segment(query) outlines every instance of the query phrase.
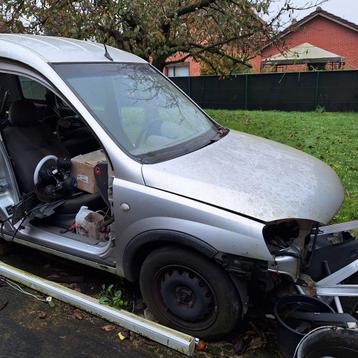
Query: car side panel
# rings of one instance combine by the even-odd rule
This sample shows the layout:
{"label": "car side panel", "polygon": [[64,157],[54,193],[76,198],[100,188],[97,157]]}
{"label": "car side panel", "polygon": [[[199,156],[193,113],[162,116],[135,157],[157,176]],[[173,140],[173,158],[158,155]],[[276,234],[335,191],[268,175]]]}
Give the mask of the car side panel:
{"label": "car side panel", "polygon": [[123,254],[128,243],[143,232],[154,230],[164,230],[180,232],[203,241],[218,251],[271,262],[273,259],[265,243],[262,233],[263,223],[211,206],[186,198],[142,185],[115,178],[113,184],[113,199],[115,203],[115,212],[116,222],[113,228],[113,232],[116,238],[116,255],[118,259],[118,266],[123,269]]}

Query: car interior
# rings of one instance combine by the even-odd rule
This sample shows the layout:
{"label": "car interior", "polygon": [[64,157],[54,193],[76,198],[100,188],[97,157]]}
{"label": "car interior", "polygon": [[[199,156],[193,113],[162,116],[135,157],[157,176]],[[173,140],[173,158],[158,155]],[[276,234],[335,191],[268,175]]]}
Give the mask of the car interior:
{"label": "car interior", "polygon": [[[92,244],[96,244],[109,239],[109,224],[113,222],[108,197],[108,170],[110,164],[96,137],[80,116],[64,101],[58,96],[40,83],[30,78],[13,74],[0,73],[0,128],[2,140],[17,183],[20,198],[20,202],[11,209],[13,225],[22,219],[21,225],[29,224],[72,239]],[[81,190],[76,178],[72,172],[73,162],[72,158],[96,152],[100,151],[104,158],[96,169],[97,177],[94,176],[96,189],[94,193]],[[79,224],[76,219],[82,207],[86,207],[83,212],[88,215],[87,222],[82,214],[82,220]]]}

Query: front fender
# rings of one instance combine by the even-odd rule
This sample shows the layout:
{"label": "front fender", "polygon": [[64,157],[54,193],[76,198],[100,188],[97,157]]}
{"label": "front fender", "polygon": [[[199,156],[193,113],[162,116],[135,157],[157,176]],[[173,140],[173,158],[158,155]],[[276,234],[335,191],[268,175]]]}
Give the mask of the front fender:
{"label": "front fender", "polygon": [[[194,200],[143,185],[121,180],[116,178],[113,183],[114,214],[116,219],[115,228],[118,237],[116,245],[119,258],[118,265],[124,270],[128,250],[127,245],[131,246],[130,242],[144,233],[153,231],[176,232],[175,239],[192,246],[195,240],[197,248],[203,246],[219,252],[260,260],[269,261],[273,259],[264,240],[262,231],[264,223]],[[131,210],[125,211],[121,210],[121,203],[127,203]],[[174,235],[170,235],[168,240],[172,240]],[[160,235],[162,240],[164,235]]]}
{"label": "front fender", "polygon": [[140,267],[147,254],[155,248],[162,245],[175,245],[187,247],[199,252],[209,258],[213,258],[218,252],[217,250],[205,242],[195,237],[181,232],[169,230],[151,230],[138,235],[129,242],[124,251],[123,268],[124,275],[128,280],[133,281],[138,279]]}

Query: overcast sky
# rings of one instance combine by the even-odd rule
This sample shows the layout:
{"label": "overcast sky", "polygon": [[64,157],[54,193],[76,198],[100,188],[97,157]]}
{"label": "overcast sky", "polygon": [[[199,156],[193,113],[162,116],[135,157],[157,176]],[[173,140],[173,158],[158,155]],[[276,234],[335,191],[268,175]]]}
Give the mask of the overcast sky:
{"label": "overcast sky", "polygon": [[[358,25],[358,0],[328,0],[320,6],[325,10],[345,19],[350,21]],[[293,3],[298,6],[301,6],[310,2],[313,4],[314,0],[292,0]],[[297,12],[295,16],[298,20],[314,10],[315,9],[311,9],[307,11],[301,11]],[[283,4],[285,0],[274,0],[278,3],[273,6],[279,6],[279,4]]]}

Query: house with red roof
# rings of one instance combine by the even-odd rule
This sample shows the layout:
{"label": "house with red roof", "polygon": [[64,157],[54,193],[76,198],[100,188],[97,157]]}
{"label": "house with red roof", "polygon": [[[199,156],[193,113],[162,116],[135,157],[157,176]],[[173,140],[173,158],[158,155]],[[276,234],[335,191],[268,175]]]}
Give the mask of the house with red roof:
{"label": "house with red roof", "polygon": [[271,43],[263,47],[259,55],[252,60],[253,72],[275,72],[298,71],[323,70],[352,69],[358,69],[358,25],[325,11],[319,7],[316,10],[300,20],[291,24],[289,27],[279,34],[279,45]]}

